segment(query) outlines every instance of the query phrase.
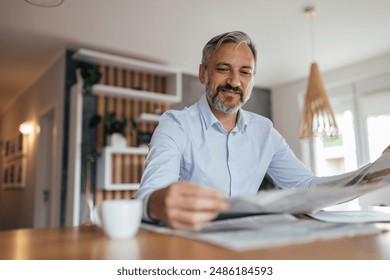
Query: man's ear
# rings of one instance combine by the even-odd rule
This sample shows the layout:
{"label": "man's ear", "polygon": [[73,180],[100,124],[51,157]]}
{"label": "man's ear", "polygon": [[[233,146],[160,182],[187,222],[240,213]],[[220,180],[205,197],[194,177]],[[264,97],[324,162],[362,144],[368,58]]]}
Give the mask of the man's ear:
{"label": "man's ear", "polygon": [[200,84],[205,84],[205,69],[202,63],[201,65],[200,63],[199,68],[199,77],[198,75],[199,81],[202,83]]}

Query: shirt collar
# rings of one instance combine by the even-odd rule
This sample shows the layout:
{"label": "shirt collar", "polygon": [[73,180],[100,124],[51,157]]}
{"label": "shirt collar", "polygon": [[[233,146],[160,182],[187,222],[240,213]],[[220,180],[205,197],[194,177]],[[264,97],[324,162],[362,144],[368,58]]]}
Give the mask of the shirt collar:
{"label": "shirt collar", "polygon": [[238,112],[238,118],[236,126],[240,132],[244,133],[246,131],[247,125],[246,119],[245,116],[245,111],[240,108]]}
{"label": "shirt collar", "polygon": [[[220,127],[222,125],[220,123],[211,110],[209,103],[208,103],[206,95],[204,94],[199,101],[199,108],[204,120],[207,129],[208,129],[217,123],[218,123]],[[233,130],[237,130],[240,132],[244,133],[246,129],[247,125],[246,120],[244,114],[244,110],[240,109],[239,108],[238,114],[238,118],[235,129]]]}

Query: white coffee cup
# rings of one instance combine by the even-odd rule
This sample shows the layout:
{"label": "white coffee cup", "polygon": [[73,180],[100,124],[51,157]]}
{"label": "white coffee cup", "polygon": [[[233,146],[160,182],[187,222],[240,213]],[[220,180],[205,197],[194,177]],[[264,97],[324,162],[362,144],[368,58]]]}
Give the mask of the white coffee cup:
{"label": "white coffee cup", "polygon": [[94,223],[103,229],[104,233],[111,238],[118,239],[130,238],[136,234],[139,228],[142,217],[142,202],[138,200],[105,200],[99,205],[95,207],[94,212]]}

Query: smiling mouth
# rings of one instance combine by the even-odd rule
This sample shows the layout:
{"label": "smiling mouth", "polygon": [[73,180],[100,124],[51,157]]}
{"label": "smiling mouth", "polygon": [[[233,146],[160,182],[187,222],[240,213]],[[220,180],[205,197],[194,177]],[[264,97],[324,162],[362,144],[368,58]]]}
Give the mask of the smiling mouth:
{"label": "smiling mouth", "polygon": [[231,90],[223,88],[224,89],[220,89],[221,92],[234,94],[238,94],[240,93],[234,90]]}
{"label": "smiling mouth", "polygon": [[242,92],[240,88],[238,87],[232,87],[232,86],[228,84],[223,86],[218,87],[218,91],[220,92],[236,94],[242,95]]}

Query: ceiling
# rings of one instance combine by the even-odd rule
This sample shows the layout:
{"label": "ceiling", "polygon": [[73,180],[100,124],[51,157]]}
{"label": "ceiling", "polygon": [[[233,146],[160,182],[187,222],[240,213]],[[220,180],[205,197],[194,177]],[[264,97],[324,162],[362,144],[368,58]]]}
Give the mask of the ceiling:
{"label": "ceiling", "polygon": [[303,16],[303,8],[309,5],[317,6],[319,14],[314,20],[314,33],[315,57],[323,72],[390,53],[390,0],[384,0],[211,0],[65,0],[64,4],[55,8],[40,8],[29,4],[22,0],[0,0],[0,113],[15,97],[33,84],[64,51],[65,47],[87,47],[171,66],[188,73],[196,74],[201,57],[201,48],[213,36],[226,31],[239,30],[247,32],[256,43],[259,53],[256,85],[270,87],[303,78],[308,75],[309,65],[312,59],[310,39],[310,22]]}

